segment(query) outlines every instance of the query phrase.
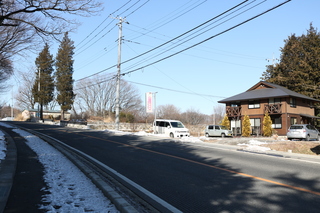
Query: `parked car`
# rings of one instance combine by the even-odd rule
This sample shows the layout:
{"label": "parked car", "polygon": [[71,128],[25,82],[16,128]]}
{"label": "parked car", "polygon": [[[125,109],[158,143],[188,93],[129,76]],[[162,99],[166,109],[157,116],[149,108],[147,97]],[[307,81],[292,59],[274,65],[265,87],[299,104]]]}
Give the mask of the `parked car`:
{"label": "parked car", "polygon": [[207,127],[206,125],[205,131],[205,135],[206,137],[213,136],[222,136],[220,137],[230,136],[232,137],[233,136],[233,132],[226,127],[221,125],[208,125]]}
{"label": "parked car", "polygon": [[177,120],[158,119],[156,119],[153,123],[153,130],[155,134],[164,134],[171,137],[171,138],[178,137],[176,138],[188,137],[190,136],[190,132],[189,131],[183,124],[183,123]]}
{"label": "parked car", "polygon": [[319,132],[314,126],[307,124],[297,124],[290,126],[290,128],[288,129],[287,136],[288,140],[296,139],[309,141],[310,139],[314,139],[319,140],[320,138]]}

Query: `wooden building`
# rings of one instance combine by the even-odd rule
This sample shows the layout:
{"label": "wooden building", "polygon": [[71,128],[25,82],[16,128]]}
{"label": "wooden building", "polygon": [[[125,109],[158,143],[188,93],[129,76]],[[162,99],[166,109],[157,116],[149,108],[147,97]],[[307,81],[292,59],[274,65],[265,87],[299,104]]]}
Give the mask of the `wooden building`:
{"label": "wooden building", "polygon": [[235,135],[241,135],[241,122],[244,116],[248,115],[250,119],[252,132],[253,135],[260,135],[264,133],[262,131],[264,114],[267,110],[271,118],[272,122],[272,127],[278,135],[286,135],[288,128],[293,124],[310,124],[315,125],[317,121],[320,117],[315,116],[314,104],[320,102],[320,100],[314,99],[304,95],[295,92],[278,85],[263,81],[259,82],[246,91],[237,95],[218,101],[220,103],[226,103],[226,113],[231,123],[231,127]]}

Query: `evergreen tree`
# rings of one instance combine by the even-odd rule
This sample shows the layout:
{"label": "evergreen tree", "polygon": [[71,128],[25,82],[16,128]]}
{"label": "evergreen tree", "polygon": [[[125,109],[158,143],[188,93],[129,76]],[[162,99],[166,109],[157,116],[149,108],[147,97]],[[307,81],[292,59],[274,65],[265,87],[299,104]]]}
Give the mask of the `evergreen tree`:
{"label": "evergreen tree", "polygon": [[54,62],[53,57],[50,53],[48,44],[45,44],[44,48],[40,53],[35,62],[37,69],[36,75],[36,79],[32,89],[32,93],[34,97],[34,100],[40,104],[40,119],[43,120],[43,105],[46,105],[53,100],[54,88],[54,79],[52,75],[53,74],[53,70]]}
{"label": "evergreen tree", "polygon": [[56,59],[56,71],[55,75],[56,79],[57,101],[61,108],[61,119],[64,120],[64,112],[71,109],[74,101],[75,96],[73,90],[73,83],[74,81],[72,76],[73,74],[73,67],[74,59],[73,61],[74,47],[74,42],[70,40],[67,33],[66,33],[59,47]]}
{"label": "evergreen tree", "polygon": [[230,122],[227,115],[225,115],[221,123],[221,125],[227,127],[229,130],[230,128]]}
{"label": "evergreen tree", "polygon": [[264,116],[263,125],[263,135],[267,137],[270,137],[272,134],[272,122],[270,117],[267,111],[266,111]]}
{"label": "evergreen tree", "polygon": [[250,120],[248,115],[245,115],[243,120],[242,127],[242,136],[245,137],[249,137],[251,134],[251,125]]}
{"label": "evergreen tree", "polygon": [[280,49],[281,53],[280,62],[274,66],[273,65],[267,66],[267,70],[263,74],[261,78],[263,80],[283,86],[291,90],[305,95],[316,99],[320,99],[320,34],[310,23],[310,29],[308,30],[306,35],[298,36],[294,34],[288,37],[283,48]]}

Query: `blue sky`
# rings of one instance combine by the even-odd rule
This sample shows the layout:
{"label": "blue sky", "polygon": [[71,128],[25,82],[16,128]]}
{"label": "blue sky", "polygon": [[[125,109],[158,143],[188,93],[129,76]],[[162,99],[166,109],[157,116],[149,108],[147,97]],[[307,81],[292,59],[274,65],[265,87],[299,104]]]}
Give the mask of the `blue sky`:
{"label": "blue sky", "polygon": [[[147,54],[121,65],[121,73],[129,73],[122,77],[137,87],[140,92],[143,101],[146,92],[157,92],[157,105],[173,104],[183,112],[191,108],[205,114],[212,114],[214,106],[218,105],[217,101],[245,91],[258,82],[265,70],[265,66],[273,63],[271,59],[280,57],[280,48],[284,46],[284,40],[293,33],[297,35],[305,34],[311,21],[316,28],[320,28],[319,0],[293,0],[276,9],[225,33],[220,33],[241,23],[285,1],[285,0],[256,1],[251,0],[242,5],[250,4],[244,8],[232,14],[215,19],[209,27],[192,35],[193,39],[181,44],[187,36],[182,37]],[[70,33],[70,37],[75,43],[76,48],[74,59],[74,79],[78,80],[99,72],[102,78],[116,73],[116,68],[109,69],[101,72],[117,63],[118,20],[110,17],[126,17],[127,24],[123,23],[123,39],[121,60],[125,61],[162,44],[186,32],[224,12],[243,1],[237,0],[220,1],[204,0],[159,1],[153,0],[119,0],[115,1],[105,0],[104,9],[99,16],[88,18],[78,18],[82,24],[76,32]],[[202,44],[162,61],[130,73],[129,72],[152,63],[200,42],[215,35],[215,37]],[[56,56],[57,44],[52,44],[51,53]],[[33,64],[36,56],[34,56],[23,62]],[[13,79],[14,85],[20,85]],[[9,96],[3,95],[3,99]],[[165,50],[164,54],[158,55]]]}

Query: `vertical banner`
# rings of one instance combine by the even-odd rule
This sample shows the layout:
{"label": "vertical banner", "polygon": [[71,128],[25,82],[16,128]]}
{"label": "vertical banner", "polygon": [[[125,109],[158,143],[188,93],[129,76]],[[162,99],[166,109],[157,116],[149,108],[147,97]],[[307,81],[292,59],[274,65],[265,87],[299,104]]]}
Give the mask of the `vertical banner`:
{"label": "vertical banner", "polygon": [[146,98],[145,103],[146,101],[145,105],[146,103],[146,112],[149,113],[153,113],[153,93],[151,92],[147,92],[146,94]]}

